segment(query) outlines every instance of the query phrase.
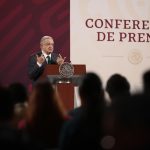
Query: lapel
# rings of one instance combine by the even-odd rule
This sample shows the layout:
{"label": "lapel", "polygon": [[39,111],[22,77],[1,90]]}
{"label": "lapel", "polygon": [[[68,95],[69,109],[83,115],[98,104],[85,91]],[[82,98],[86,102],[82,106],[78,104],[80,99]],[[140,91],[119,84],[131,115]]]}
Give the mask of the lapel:
{"label": "lapel", "polygon": [[51,64],[58,64],[56,62],[56,58],[54,53],[51,53]]}

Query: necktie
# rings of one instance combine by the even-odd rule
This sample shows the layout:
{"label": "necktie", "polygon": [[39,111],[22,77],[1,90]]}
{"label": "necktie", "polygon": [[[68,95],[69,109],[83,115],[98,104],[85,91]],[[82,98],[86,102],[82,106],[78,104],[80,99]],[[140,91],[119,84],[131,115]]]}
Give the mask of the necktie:
{"label": "necktie", "polygon": [[47,56],[47,63],[50,64],[51,64],[51,61],[50,56]]}

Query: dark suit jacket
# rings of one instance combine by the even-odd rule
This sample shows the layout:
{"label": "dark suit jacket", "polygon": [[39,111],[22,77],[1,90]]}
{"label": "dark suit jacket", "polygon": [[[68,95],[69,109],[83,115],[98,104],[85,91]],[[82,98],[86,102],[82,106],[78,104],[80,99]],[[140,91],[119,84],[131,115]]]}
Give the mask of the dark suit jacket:
{"label": "dark suit jacket", "polygon": [[[34,81],[35,81],[40,77],[43,72],[45,67],[47,64],[46,60],[42,65],[40,68],[37,64],[36,55],[40,55],[39,56],[43,53],[40,51],[39,52],[32,54],[29,59],[28,66],[28,74],[30,79]],[[51,53],[51,64],[57,64],[56,59],[57,61],[58,54],[54,53]]]}

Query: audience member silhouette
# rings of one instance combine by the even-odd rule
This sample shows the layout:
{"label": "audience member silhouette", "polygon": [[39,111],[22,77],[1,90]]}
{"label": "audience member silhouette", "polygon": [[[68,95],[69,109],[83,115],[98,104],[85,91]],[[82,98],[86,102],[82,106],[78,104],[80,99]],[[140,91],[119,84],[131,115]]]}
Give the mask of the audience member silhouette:
{"label": "audience member silhouette", "polygon": [[[111,77],[110,78],[107,83],[106,89],[109,94],[111,99],[112,99],[112,105],[110,106],[109,113],[107,113],[107,117],[105,114],[105,118],[107,119],[107,123],[105,127],[105,130],[106,130],[108,135],[110,135],[114,138],[115,142],[113,146],[112,150],[142,150],[146,150],[150,149],[149,139],[150,129],[150,108],[149,110],[150,103],[149,99],[146,95],[137,93],[131,95],[129,91],[130,87],[130,85],[128,81],[123,77],[120,75],[116,74]],[[106,127],[107,125],[109,128]]]}
{"label": "audience member silhouette", "polygon": [[11,84],[10,84],[8,88],[9,88],[11,99],[14,103],[14,125],[17,126],[18,126],[18,122],[23,119],[24,119],[26,112],[27,103],[28,97],[28,93],[26,88],[23,84],[16,82]]}
{"label": "audience member silhouette", "polygon": [[20,132],[15,128],[14,128],[13,124],[13,120],[14,104],[12,100],[11,101],[10,93],[8,89],[9,88],[3,87],[1,85],[0,90],[0,148],[3,149],[7,150],[14,149],[18,150],[23,149],[23,145],[21,140],[20,137]]}
{"label": "audience member silhouette", "polygon": [[130,93],[130,84],[125,77],[119,74],[113,74],[108,80],[106,84],[106,91],[108,94],[111,101],[110,105],[107,108],[106,106],[105,113],[103,123],[103,130],[106,135],[110,135],[115,136],[116,132],[116,126],[115,128],[116,120],[116,115],[118,115],[118,113],[116,112],[120,111],[120,108],[127,103],[128,100],[131,94]]}
{"label": "audience member silhouette", "polygon": [[50,83],[46,81],[39,81],[41,82],[37,82],[33,88],[33,90],[29,98],[27,113],[27,117],[25,130],[24,135],[28,135],[29,139],[28,140],[31,146],[31,147],[35,148],[35,147],[39,149],[40,148],[44,149],[48,148],[48,149],[52,148],[56,148],[58,147],[58,143],[59,135],[62,125],[67,118],[67,117],[60,100],[58,98],[57,94],[56,94],[54,89]]}
{"label": "audience member silhouette", "polygon": [[142,94],[134,94],[128,99],[121,104],[123,105],[119,105],[118,109],[113,109],[115,113],[115,117],[116,117],[114,126],[115,130],[115,137],[117,142],[116,143],[114,149],[120,150],[118,149],[125,150],[149,150],[150,148],[149,136],[150,134],[150,103],[149,98]]}
{"label": "audience member silhouette", "polygon": [[101,126],[102,116],[103,112],[102,108],[104,107],[104,97],[102,83],[100,79],[97,74],[90,72],[83,77],[83,81],[79,87],[79,95],[81,99],[81,105],[80,107],[76,109],[71,113],[73,117],[73,118],[66,123],[64,124],[61,135],[60,140],[60,149],[63,150],[69,150],[86,149],[86,150],[90,149],[99,150],[101,149],[100,144],[100,139],[102,135]]}

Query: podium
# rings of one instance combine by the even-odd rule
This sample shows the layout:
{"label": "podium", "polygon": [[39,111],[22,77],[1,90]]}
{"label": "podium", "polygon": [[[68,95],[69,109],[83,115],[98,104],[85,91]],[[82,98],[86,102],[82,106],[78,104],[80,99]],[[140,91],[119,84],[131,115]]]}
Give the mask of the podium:
{"label": "podium", "polygon": [[59,72],[59,65],[47,65],[45,68],[43,73],[41,77],[43,79],[47,79],[54,85],[55,85],[57,91],[61,99],[64,106],[67,111],[72,110],[74,107],[74,88],[75,86],[79,86],[80,83],[84,74],[86,73],[86,66],[81,64],[75,64],[77,65],[73,65],[74,69],[74,75],[71,77],[66,79],[62,78]]}

